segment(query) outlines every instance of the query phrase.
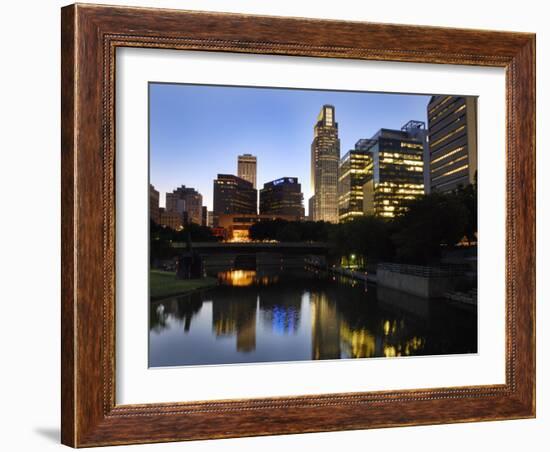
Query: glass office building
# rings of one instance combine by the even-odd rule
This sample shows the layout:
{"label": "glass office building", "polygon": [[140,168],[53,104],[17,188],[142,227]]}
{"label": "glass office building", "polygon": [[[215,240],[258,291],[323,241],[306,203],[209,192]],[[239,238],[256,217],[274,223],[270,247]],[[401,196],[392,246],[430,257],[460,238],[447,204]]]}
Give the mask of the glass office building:
{"label": "glass office building", "polygon": [[286,215],[296,217],[296,220],[303,219],[304,215],[303,196],[301,189],[301,185],[296,177],[285,177],[264,184],[263,188],[260,191],[260,214],[277,215]]}
{"label": "glass office building", "polygon": [[430,154],[430,185],[432,191],[448,192],[475,182],[477,167],[477,98],[472,96],[465,97],[445,96],[432,96],[428,105],[429,142]]}
{"label": "glass office building", "polygon": [[354,149],[347,152],[341,160],[339,167],[338,189],[339,191],[339,221],[344,222],[360,216],[364,215],[363,202],[363,187],[372,171],[372,156],[368,149],[376,143],[372,140],[362,139],[357,142]]}
{"label": "glass office building", "polygon": [[311,145],[311,184],[314,195],[310,201],[310,209],[309,216],[315,221],[324,221],[338,223],[338,169],[340,158],[340,141],[338,137],[338,125],[335,120],[335,108],[331,105],[324,105],[319,113],[314,129],[314,138]]}
{"label": "glass office building", "polygon": [[372,159],[368,164],[368,168],[366,180],[363,186],[363,212],[367,215],[374,215],[384,218],[392,218],[406,209],[405,202],[425,194],[424,177],[424,152],[426,140],[425,125],[419,121],[413,121],[406,124],[401,130],[381,129],[373,137],[368,145],[368,151]]}

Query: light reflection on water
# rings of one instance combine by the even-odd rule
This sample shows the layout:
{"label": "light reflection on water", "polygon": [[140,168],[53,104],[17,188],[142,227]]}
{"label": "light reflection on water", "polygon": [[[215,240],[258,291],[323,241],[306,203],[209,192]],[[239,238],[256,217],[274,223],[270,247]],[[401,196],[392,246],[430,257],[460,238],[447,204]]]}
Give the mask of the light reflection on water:
{"label": "light reflection on water", "polygon": [[219,286],[208,290],[152,303],[150,312],[149,366],[187,365],[382,357],[441,354],[471,353],[477,351],[476,313],[451,306],[440,300],[423,300],[401,293],[366,286],[362,283],[308,272],[287,274],[279,271],[234,270],[218,273]]}
{"label": "light reflection on water", "polygon": [[219,272],[217,276],[220,283],[223,285],[238,287],[245,287],[255,285],[267,285],[277,283],[279,279],[279,274],[260,274],[255,270],[229,270],[227,271]]}

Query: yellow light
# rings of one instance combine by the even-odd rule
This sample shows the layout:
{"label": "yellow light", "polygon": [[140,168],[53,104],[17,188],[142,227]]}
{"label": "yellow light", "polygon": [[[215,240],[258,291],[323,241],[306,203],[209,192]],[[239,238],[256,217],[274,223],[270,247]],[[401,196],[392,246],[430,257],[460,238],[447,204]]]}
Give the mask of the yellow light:
{"label": "yellow light", "polygon": [[256,277],[256,271],[250,270],[231,270],[219,274],[219,278],[222,282],[232,286],[239,287],[245,287],[254,284]]}

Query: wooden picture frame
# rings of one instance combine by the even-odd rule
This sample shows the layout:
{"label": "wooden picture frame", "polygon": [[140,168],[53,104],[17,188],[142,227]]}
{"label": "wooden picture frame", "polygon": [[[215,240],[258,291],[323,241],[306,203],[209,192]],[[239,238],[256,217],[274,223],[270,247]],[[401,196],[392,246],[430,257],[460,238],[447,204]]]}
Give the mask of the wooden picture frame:
{"label": "wooden picture frame", "polygon": [[[62,8],[62,369],[62,443],[75,447],[188,440],[492,420],[535,417],[535,38],[534,34],[321,20],[75,4]],[[115,399],[115,104],[115,50],[119,47],[137,47],[410,62],[502,67],[506,70],[506,383],[501,385],[336,394],[309,396],[116,406]]]}

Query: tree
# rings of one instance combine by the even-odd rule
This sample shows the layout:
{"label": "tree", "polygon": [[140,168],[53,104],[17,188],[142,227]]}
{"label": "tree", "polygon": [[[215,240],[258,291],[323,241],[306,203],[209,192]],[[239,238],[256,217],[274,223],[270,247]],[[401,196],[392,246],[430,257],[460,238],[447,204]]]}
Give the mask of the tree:
{"label": "tree", "polygon": [[465,235],[469,242],[473,242],[477,241],[477,198],[478,194],[477,189],[477,172],[476,174],[476,183],[457,189],[455,193],[458,199],[468,211],[467,220],[465,228]]}
{"label": "tree", "polygon": [[387,221],[371,215],[360,217],[344,223],[340,223],[332,227],[330,240],[336,252],[339,256],[348,256],[352,254],[356,254],[365,258],[369,264],[377,261],[391,258],[393,248],[390,236],[390,227]]}
{"label": "tree", "polygon": [[302,235],[300,229],[298,222],[289,222],[280,228],[276,235],[278,241],[285,242],[295,242],[300,241]]}
{"label": "tree", "polygon": [[444,194],[436,192],[411,201],[407,206],[407,211],[395,218],[393,226],[395,230],[392,238],[396,247],[396,255],[398,259],[405,262],[426,263],[433,259],[440,257],[442,246],[452,247],[464,237],[469,214],[468,210],[456,194]]}
{"label": "tree", "polygon": [[186,224],[182,230],[173,233],[173,241],[180,242],[186,242],[187,238],[188,233],[192,242],[211,242],[216,241],[219,239],[213,235],[212,230],[208,227],[200,225],[191,222]]}
{"label": "tree", "polygon": [[254,240],[267,240],[290,241],[294,242],[299,241],[304,241],[323,242],[328,240],[328,236],[329,224],[324,222],[300,221],[289,221],[281,219],[270,220],[258,222],[252,225],[249,231],[250,237]]}

